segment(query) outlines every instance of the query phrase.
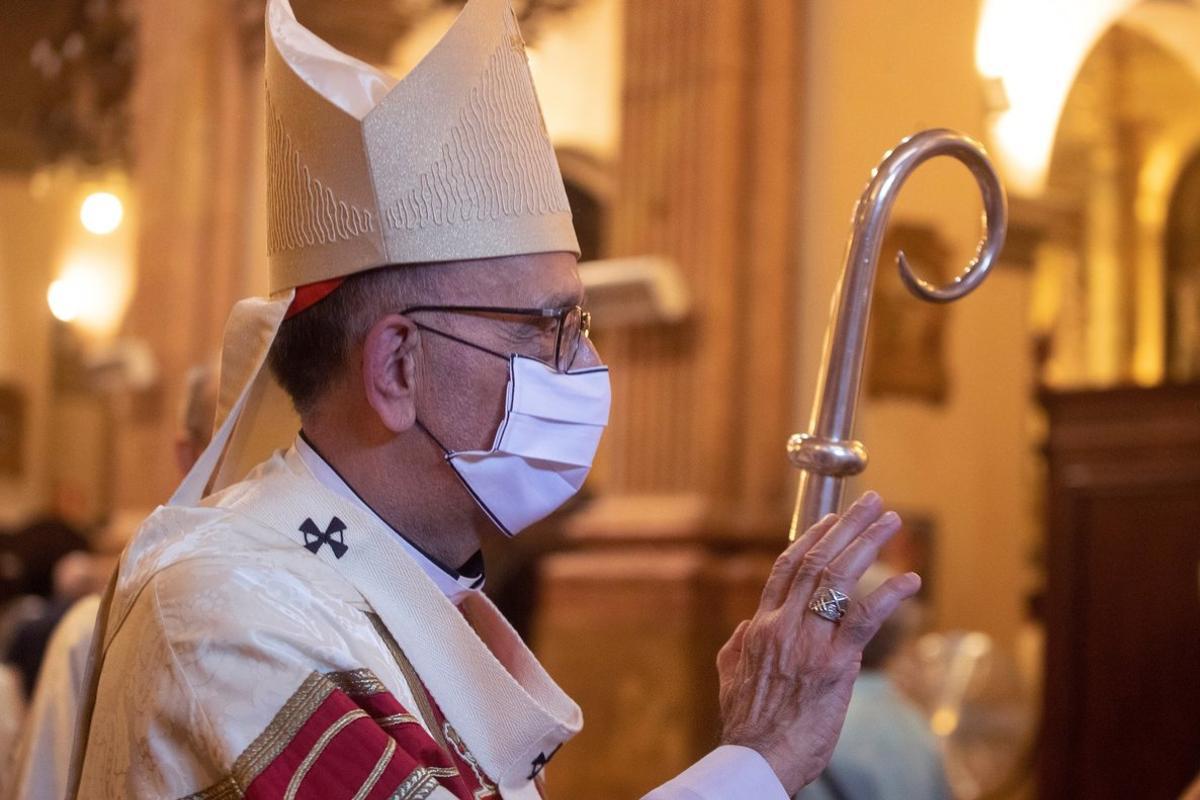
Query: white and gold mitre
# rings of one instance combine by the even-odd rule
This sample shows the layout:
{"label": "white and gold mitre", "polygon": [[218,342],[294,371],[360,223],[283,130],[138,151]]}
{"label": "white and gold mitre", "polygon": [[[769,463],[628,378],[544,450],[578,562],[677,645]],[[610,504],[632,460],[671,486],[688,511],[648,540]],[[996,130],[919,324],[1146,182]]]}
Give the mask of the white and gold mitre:
{"label": "white and gold mitre", "polygon": [[436,47],[401,81],[334,49],[298,23],[287,0],[270,0],[267,9],[268,248],[270,263],[270,298],[249,298],[236,304],[226,328],[213,440],[171,498],[172,504],[195,504],[206,494],[234,483],[274,449],[288,446],[299,426],[286,396],[270,377],[265,361],[281,324],[335,289],[341,277],[385,265],[474,259],[559,251],[579,252],[563,183],[544,124],[510,0],[471,0]]}
{"label": "white and gold mitre", "polygon": [[268,242],[271,293],[384,265],[472,259],[555,251],[579,252],[563,182],[544,123],[510,0],[470,0],[444,37],[409,74],[399,81],[334,49],[298,23],[287,0],[270,0],[267,12]]}

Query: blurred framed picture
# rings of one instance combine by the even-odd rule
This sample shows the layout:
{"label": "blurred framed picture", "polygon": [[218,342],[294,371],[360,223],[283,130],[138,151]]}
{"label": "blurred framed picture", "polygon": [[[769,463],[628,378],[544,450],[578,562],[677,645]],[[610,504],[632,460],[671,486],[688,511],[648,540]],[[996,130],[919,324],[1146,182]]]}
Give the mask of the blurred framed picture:
{"label": "blurred framed picture", "polygon": [[922,576],[922,585],[918,596],[924,598],[931,597],[937,580],[935,565],[937,529],[933,516],[923,511],[911,509],[899,509],[903,523],[900,532],[884,546],[880,553],[880,562],[897,573],[915,571]]}
{"label": "blurred framed picture", "polygon": [[17,386],[10,384],[0,384],[0,477],[9,478],[19,477],[22,472],[22,461],[25,420],[24,395]]}
{"label": "blurred framed picture", "polygon": [[932,226],[898,223],[891,228],[883,243],[873,299],[869,333],[866,389],[869,396],[877,398],[906,397],[934,404],[944,404],[948,393],[948,374],[945,350],[946,309],[920,300],[911,295],[902,283],[895,265],[897,253],[903,250],[916,274],[938,285],[948,279],[950,250]]}

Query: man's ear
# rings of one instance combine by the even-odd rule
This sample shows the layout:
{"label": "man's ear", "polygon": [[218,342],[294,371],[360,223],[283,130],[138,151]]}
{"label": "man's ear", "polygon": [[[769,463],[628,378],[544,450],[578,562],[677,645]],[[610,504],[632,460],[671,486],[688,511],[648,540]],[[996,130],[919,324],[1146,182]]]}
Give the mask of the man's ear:
{"label": "man's ear", "polygon": [[362,353],[362,376],[366,400],[375,411],[384,427],[396,434],[402,432],[414,425],[416,410],[416,359],[419,330],[413,321],[403,315],[391,314],[377,320],[364,339]]}

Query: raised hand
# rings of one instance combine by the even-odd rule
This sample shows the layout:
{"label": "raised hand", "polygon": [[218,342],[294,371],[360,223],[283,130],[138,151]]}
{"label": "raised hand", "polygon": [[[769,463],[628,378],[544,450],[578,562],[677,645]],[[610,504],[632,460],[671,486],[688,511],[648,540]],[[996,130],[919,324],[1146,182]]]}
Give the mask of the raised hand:
{"label": "raised hand", "polygon": [[[842,515],[828,515],[797,539],[777,560],[768,579],[755,617],[742,622],[717,656],[724,743],[751,747],[766,758],[790,797],[822,773],[841,731],[854,682],[860,667],[863,648],[902,601],[916,594],[921,580],[914,572],[894,577],[864,599],[849,603],[839,621],[828,620],[809,607],[818,590],[830,589],[849,597],[861,576],[875,560],[881,547],[900,529],[900,517],[893,512],[885,512],[880,496],[869,491]],[[837,616],[837,603],[830,603],[826,614]],[[821,592],[833,601],[837,595]]]}

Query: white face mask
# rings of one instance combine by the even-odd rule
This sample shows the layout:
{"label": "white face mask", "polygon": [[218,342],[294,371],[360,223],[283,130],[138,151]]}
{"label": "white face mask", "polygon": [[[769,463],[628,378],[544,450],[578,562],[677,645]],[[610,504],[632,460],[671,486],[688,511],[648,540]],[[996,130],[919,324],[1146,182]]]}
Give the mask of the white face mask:
{"label": "white face mask", "polygon": [[505,414],[490,450],[448,452],[446,458],[478,503],[504,534],[511,537],[557,510],[580,489],[589,471],[609,415],[611,393],[608,368],[602,366],[561,373],[542,361],[514,354],[509,359],[509,376]]}

